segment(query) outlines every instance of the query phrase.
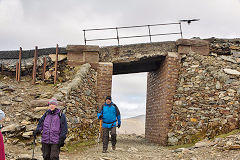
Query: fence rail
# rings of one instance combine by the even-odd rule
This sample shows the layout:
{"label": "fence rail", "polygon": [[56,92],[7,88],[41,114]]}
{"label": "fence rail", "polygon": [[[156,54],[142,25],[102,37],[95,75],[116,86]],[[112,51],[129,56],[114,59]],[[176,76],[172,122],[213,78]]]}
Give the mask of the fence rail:
{"label": "fence rail", "polygon": [[[86,45],[88,41],[95,41],[112,40],[117,40],[119,46],[120,44],[120,39],[138,38],[143,37],[149,37],[150,42],[152,42],[152,37],[156,36],[173,35],[181,35],[181,39],[182,37],[183,39],[182,32],[181,22],[180,21],[177,23],[164,23],[160,24],[144,25],[139,25],[123,27],[107,28],[88,29],[85,29],[83,30],[84,34],[84,39],[85,45]],[[86,32],[93,31],[102,31],[105,30],[116,30],[116,37],[105,38],[87,39],[86,36]],[[179,32],[167,33],[165,33],[151,34],[151,27],[156,26],[163,26],[170,25],[179,25]],[[143,35],[125,36],[119,36],[119,30],[121,29],[138,28],[145,28],[143,27],[147,27],[148,31],[148,34]]]}
{"label": "fence rail", "polygon": [[[85,29],[83,30],[84,34],[84,39],[85,45],[86,45],[88,41],[95,41],[112,40],[117,40],[119,46],[120,42],[120,39],[136,38],[145,37],[149,37],[150,43],[152,42],[152,37],[157,36],[174,35],[181,35],[181,38],[183,38],[182,29],[181,23],[183,22],[187,22],[189,24],[194,21],[199,21],[200,19],[190,19],[186,20],[179,20],[179,22],[171,23],[151,24],[153,25],[137,25],[133,26],[119,27],[105,28],[89,29]],[[105,30],[116,30],[116,37],[105,38],[87,39],[86,36],[86,32],[95,31],[102,31]],[[151,34],[151,27],[156,26],[165,26],[168,25],[179,25],[179,32],[167,33],[165,33]],[[138,28],[144,28],[142,27],[147,27],[148,31],[148,34],[143,35],[125,36],[119,36],[119,30],[121,29]]]}

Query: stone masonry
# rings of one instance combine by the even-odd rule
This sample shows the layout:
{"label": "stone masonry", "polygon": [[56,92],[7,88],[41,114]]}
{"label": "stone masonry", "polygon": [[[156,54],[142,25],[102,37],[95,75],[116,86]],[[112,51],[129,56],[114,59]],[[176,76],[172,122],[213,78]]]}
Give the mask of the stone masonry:
{"label": "stone masonry", "polygon": [[239,40],[225,40],[211,39],[210,54],[202,54],[197,51],[191,51],[182,55],[181,60],[180,75],[178,80],[176,93],[174,96],[174,102],[172,109],[170,124],[170,129],[168,135],[168,144],[173,145],[187,143],[194,143],[202,139],[206,138],[210,139],[218,135],[230,132],[235,129],[239,128],[239,113],[240,83],[240,69],[239,65],[240,61],[239,54],[240,45]]}

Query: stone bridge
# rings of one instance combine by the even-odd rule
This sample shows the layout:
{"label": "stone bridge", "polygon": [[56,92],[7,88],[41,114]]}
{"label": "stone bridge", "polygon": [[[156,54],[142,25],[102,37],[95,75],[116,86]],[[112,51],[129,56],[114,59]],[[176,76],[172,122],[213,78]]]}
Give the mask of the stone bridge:
{"label": "stone bridge", "polygon": [[106,96],[111,94],[112,75],[144,72],[148,72],[147,81],[146,123],[145,130],[146,139],[163,145],[167,145],[168,133],[170,129],[170,120],[173,103],[173,97],[175,94],[178,78],[180,66],[181,54],[186,54],[190,52],[195,52],[196,54],[207,55],[209,54],[209,45],[207,41],[199,40],[191,40],[181,39],[176,42],[164,42],[140,44],[118,46],[102,47],[97,46],[71,45],[67,46],[68,62],[71,65],[79,65],[87,62],[89,63],[98,70],[98,78],[97,82],[98,90],[98,101],[99,105],[103,104]]}

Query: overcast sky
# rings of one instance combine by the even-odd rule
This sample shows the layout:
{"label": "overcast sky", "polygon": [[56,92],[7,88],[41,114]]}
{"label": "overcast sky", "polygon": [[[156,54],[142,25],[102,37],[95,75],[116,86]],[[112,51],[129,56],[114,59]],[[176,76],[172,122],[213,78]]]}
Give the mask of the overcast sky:
{"label": "overcast sky", "polygon": [[[191,25],[183,24],[182,28],[184,38],[200,37],[205,38],[215,37],[222,38],[240,38],[240,0],[169,0],[165,1],[161,0],[123,0],[119,1],[111,0],[90,0],[86,1],[74,0],[0,0],[0,50],[12,50],[19,49],[20,45],[24,49],[33,49],[35,45],[40,48],[53,47],[57,44],[61,46],[65,46],[69,44],[84,44],[82,29],[109,27],[114,27],[149,24],[176,22],[181,19],[186,19],[199,18],[200,21],[191,23]],[[113,76],[113,96],[121,111],[123,116],[131,116],[145,113],[146,72],[141,74]],[[169,26],[167,27],[153,27],[151,32],[158,33],[179,32],[179,26]],[[119,31],[120,36],[147,34],[146,28],[123,30]],[[102,32],[87,33],[87,38],[103,38],[116,36],[114,31]],[[144,42],[148,42],[148,38],[128,40],[120,40],[121,44]],[[155,41],[176,40],[180,36],[165,36],[152,39]],[[117,41],[100,42],[88,43],[98,45],[115,45]]]}

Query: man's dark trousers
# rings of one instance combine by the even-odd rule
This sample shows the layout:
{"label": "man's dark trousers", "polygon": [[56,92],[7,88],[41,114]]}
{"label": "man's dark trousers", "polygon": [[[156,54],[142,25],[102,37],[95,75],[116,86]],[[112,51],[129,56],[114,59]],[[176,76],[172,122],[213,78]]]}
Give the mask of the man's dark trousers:
{"label": "man's dark trousers", "polygon": [[113,128],[103,128],[103,150],[105,150],[105,152],[108,148],[109,136],[109,131],[111,135],[111,140],[112,146],[115,146],[117,141],[116,140],[116,127],[111,127]]}

